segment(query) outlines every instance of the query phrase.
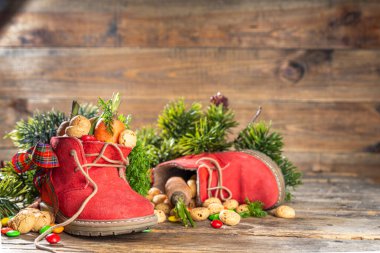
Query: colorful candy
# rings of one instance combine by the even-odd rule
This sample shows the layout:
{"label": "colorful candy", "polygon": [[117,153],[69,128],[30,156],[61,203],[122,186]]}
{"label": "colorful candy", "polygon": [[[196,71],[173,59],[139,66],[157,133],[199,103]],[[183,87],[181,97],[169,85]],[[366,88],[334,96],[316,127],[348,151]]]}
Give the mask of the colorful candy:
{"label": "colorful candy", "polygon": [[214,228],[218,229],[222,227],[223,225],[223,223],[219,220],[214,220],[211,222],[211,226]]}
{"label": "colorful candy", "polygon": [[4,235],[9,231],[13,230],[13,229],[9,227],[5,227],[1,229],[1,234],[5,234]]}
{"label": "colorful candy", "polygon": [[168,219],[170,222],[176,222],[180,221],[180,219],[173,215],[171,216],[169,216]]}
{"label": "colorful candy", "polygon": [[[54,228],[52,231],[53,233],[58,234],[62,233],[64,231],[64,227],[62,226],[61,226]],[[49,225],[52,227],[56,225],[54,224]]]}
{"label": "colorful candy", "polygon": [[46,241],[47,241],[51,244],[55,244],[59,242],[60,242],[61,239],[59,235],[57,234],[52,233],[50,234],[45,237]]}
{"label": "colorful candy", "polygon": [[52,227],[48,225],[47,225],[43,227],[39,230],[40,235],[41,234],[43,233]]}
{"label": "colorful candy", "polygon": [[7,232],[6,231],[6,236],[11,237],[16,237],[20,235],[20,232],[16,230],[11,230]]}
{"label": "colorful candy", "polygon": [[5,217],[1,219],[1,223],[2,227],[4,227],[8,225],[8,222],[10,218],[9,217]]}
{"label": "colorful candy", "polygon": [[207,218],[212,221],[215,220],[219,220],[219,213],[216,213],[211,215]]}

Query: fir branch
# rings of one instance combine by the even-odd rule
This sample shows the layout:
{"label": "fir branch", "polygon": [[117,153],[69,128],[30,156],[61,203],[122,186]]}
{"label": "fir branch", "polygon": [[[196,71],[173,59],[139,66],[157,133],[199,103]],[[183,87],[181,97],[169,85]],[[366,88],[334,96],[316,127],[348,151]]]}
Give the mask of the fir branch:
{"label": "fir branch", "polygon": [[6,198],[0,197],[0,216],[1,218],[5,217],[14,216],[20,209],[19,207],[8,198]]}
{"label": "fir branch", "polygon": [[293,188],[301,184],[302,184],[302,173],[298,171],[297,167],[292,164],[286,157],[283,157],[279,162],[278,164],[281,169],[285,179],[285,185],[288,187],[293,187]]}
{"label": "fir branch", "polygon": [[225,131],[224,135],[227,135],[227,133],[230,133],[232,128],[238,126],[238,122],[234,119],[235,116],[233,111],[230,109],[226,109],[221,103],[220,105],[210,104],[206,113],[206,116],[210,125],[212,126],[216,124],[219,124],[219,128],[224,131]]}
{"label": "fir branch", "polygon": [[130,185],[135,191],[144,196],[146,195],[150,187],[150,180],[149,171],[151,167],[148,159],[146,159],[147,155],[145,147],[142,145],[141,141],[137,141],[136,145],[129,155],[129,164],[126,171],[126,176]]}
{"label": "fir branch", "polygon": [[270,122],[268,125],[265,121],[261,121],[258,123],[250,124],[238,134],[238,136],[234,143],[236,150],[241,150],[248,149],[260,151],[268,156],[276,162],[279,162],[282,156],[283,141],[282,137],[279,133],[275,132],[270,132],[271,126]]}
{"label": "fir branch", "polygon": [[141,141],[144,146],[151,145],[158,147],[161,145],[162,139],[160,135],[155,128],[151,127],[152,126],[148,126],[142,128],[137,131],[137,138]]}
{"label": "fir branch", "polygon": [[201,115],[201,104],[197,103],[193,103],[189,109],[187,110],[183,99],[172,102],[166,105],[163,111],[158,118],[158,126],[162,133],[162,137],[167,139],[171,138],[175,139],[179,139],[187,133],[194,131],[196,122],[200,119]]}
{"label": "fir branch", "polygon": [[29,204],[33,202],[38,195],[38,190],[34,187],[33,178],[36,171],[28,171],[21,174],[17,174],[14,170],[12,165],[9,161],[0,171],[0,214],[8,216],[17,213],[20,207],[24,207]]}
{"label": "fir branch", "polygon": [[[16,173],[14,168],[11,162],[6,162],[4,168],[1,168],[0,173],[0,178],[4,180],[10,180],[14,179],[8,188],[13,188],[18,190],[16,191],[21,193],[16,199],[17,201],[14,203],[25,205],[32,203],[39,194],[38,190],[35,188],[33,180],[36,170],[27,171],[20,174]],[[9,196],[14,199],[15,195],[9,194],[9,192],[2,196],[0,192],[0,197],[5,196]]]}
{"label": "fir branch", "polygon": [[226,129],[216,121],[211,124],[207,117],[202,117],[196,125],[194,133],[188,133],[179,140],[177,148],[182,155],[197,154],[204,152],[214,152],[227,150],[233,144],[226,140]]}
{"label": "fir branch", "polygon": [[90,119],[97,116],[99,112],[99,108],[97,106],[90,103],[83,103],[85,104],[81,104],[79,108],[78,114],[83,116],[89,119]]}
{"label": "fir branch", "polygon": [[52,111],[40,113],[41,112],[36,112],[33,116],[26,120],[21,120],[16,123],[14,130],[4,136],[4,138],[10,138],[13,142],[16,147],[20,149],[26,150],[35,145],[39,142],[48,144],[50,141],[51,137],[56,136],[56,132],[61,123],[66,120],[65,114],[61,112],[52,110]]}

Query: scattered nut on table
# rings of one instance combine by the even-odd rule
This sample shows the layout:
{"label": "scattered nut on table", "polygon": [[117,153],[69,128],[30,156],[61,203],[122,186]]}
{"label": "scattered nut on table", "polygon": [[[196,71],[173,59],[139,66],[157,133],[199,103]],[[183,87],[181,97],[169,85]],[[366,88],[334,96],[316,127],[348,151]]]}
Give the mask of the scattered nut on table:
{"label": "scattered nut on table", "polygon": [[283,205],[278,207],[273,211],[273,213],[276,217],[283,218],[292,219],[290,218],[295,218],[295,210],[289,206]]}
{"label": "scattered nut on table", "polygon": [[241,204],[243,205],[239,205],[236,209],[236,212],[240,214],[240,213],[247,212],[249,211],[248,206],[247,204]]}
{"label": "scattered nut on table", "polygon": [[154,210],[154,213],[157,217],[157,221],[158,223],[162,223],[166,221],[166,217],[165,213],[161,210]]}
{"label": "scattered nut on table", "polygon": [[224,206],[222,204],[216,203],[210,203],[212,204],[208,205],[208,207],[207,207],[210,213],[210,215],[218,213],[222,211],[223,209],[224,211]]}
{"label": "scattered nut on table", "polygon": [[190,214],[193,220],[198,221],[202,221],[207,219],[210,214],[209,209],[204,207],[197,207],[199,208],[194,208],[190,210]]}
{"label": "scattered nut on table", "polygon": [[229,210],[222,210],[219,215],[219,219],[225,224],[231,226],[237,225],[240,222],[241,218],[239,214],[233,211]]}
{"label": "scattered nut on table", "polygon": [[227,201],[223,202],[223,206],[228,209],[235,209],[239,206],[239,202],[238,201],[234,199],[229,199],[231,200],[225,200]]}
{"label": "scattered nut on table", "polygon": [[206,199],[203,203],[203,207],[207,207],[211,204],[213,203],[217,203],[221,205],[222,204],[219,198],[211,197],[213,198],[210,198]]}

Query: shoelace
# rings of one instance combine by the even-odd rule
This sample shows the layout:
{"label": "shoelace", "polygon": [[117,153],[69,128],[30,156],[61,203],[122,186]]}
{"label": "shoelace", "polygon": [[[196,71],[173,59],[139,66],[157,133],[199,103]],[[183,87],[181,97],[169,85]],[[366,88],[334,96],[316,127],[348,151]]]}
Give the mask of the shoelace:
{"label": "shoelace", "polygon": [[[75,171],[79,170],[87,180],[87,183],[85,187],[87,187],[90,182],[93,187],[93,192],[85,199],[76,213],[72,217],[65,221],[59,224],[53,226],[43,233],[38,236],[34,241],[34,246],[38,249],[44,250],[52,252],[57,252],[56,250],[46,246],[40,245],[39,242],[47,235],[51,233],[56,227],[66,226],[78,218],[88,203],[96,194],[98,190],[98,186],[88,174],[89,168],[94,167],[104,167],[119,168],[119,176],[125,180],[126,180],[125,171],[126,166],[129,164],[128,158],[124,158],[122,152],[118,146],[112,143],[105,143],[100,153],[90,154],[85,155],[88,156],[98,156],[92,163],[87,163],[82,165],[79,160],[76,150],[71,150],[70,155],[73,156],[75,163],[76,161],[77,168],[75,168]],[[113,146],[118,152],[122,160],[113,160],[103,155],[108,146]],[[101,159],[103,159],[112,164],[100,164],[96,163]],[[85,171],[84,166],[86,169]]]}
{"label": "shoelace", "polygon": [[[203,157],[196,161],[197,166],[198,164],[198,169],[203,167],[207,169],[209,174],[207,189],[207,193],[209,198],[212,197],[218,197],[218,194],[220,199],[224,201],[232,198],[232,193],[227,187],[223,186],[223,175],[222,171],[230,165],[228,164],[222,168],[219,163],[215,159],[207,157]],[[218,175],[217,186],[211,188],[213,176],[213,171],[216,170]],[[211,163],[214,167],[210,167],[205,161],[207,161]],[[224,191],[228,193],[228,197],[224,197]],[[212,191],[215,191],[214,195],[212,195]]]}

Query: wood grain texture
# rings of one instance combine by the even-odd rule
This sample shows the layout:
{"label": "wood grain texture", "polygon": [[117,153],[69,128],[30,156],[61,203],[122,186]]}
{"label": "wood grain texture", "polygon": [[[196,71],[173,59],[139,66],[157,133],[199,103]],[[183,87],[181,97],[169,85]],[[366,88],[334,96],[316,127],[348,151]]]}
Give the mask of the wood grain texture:
{"label": "wood grain texture", "polygon": [[[226,226],[219,230],[212,229],[208,222],[198,222],[196,229],[185,228],[178,224],[164,223],[154,227],[150,233],[146,233],[98,238],[74,237],[67,235],[62,235],[62,245],[57,245],[62,252],[125,252],[126,247],[131,252],[250,252],[269,252],[274,249],[279,252],[353,252],[376,251],[380,250],[380,229],[377,222],[380,214],[378,207],[380,203],[379,196],[380,188],[376,185],[349,175],[327,173],[323,175],[310,173],[306,175],[304,184],[295,193],[295,198],[291,205],[296,211],[296,219],[281,219],[269,216],[260,219],[256,218],[243,219],[239,225],[232,227]],[[29,252],[34,249],[32,242],[36,235],[31,233],[17,238],[2,238],[2,247],[10,252]]]}
{"label": "wood grain texture", "polygon": [[[210,95],[220,91],[228,96],[240,125],[234,133],[246,125],[260,104],[264,109],[262,118],[273,122],[273,128],[284,134],[285,150],[301,169],[317,171],[347,171],[378,178],[380,143],[380,61],[379,40],[380,2],[371,0],[366,1],[330,0],[315,1],[245,0],[237,1],[178,1],[166,0],[158,2],[149,0],[138,1],[120,0],[101,1],[40,0],[26,2],[0,34],[0,135],[10,131],[17,120],[28,117],[36,109],[47,110],[53,107],[67,112],[72,99],[95,102],[98,97],[109,97],[115,91],[122,92],[124,103],[120,111],[134,114],[134,127],[155,123],[157,115],[168,101],[183,96],[189,101],[200,101],[206,104]],[[14,149],[10,141],[0,139],[0,159],[8,160]]]}
{"label": "wood grain texture", "polygon": [[378,83],[380,76],[380,52],[368,50],[340,51],[324,50],[256,50],[234,49],[138,49],[122,48],[104,49],[52,49],[0,49],[0,93],[1,97],[40,99],[64,98],[77,95],[85,99],[107,96],[115,90],[134,98],[169,99],[180,96],[185,96],[189,99],[202,99],[219,90],[231,97],[240,101],[251,100],[314,101],[339,102],[353,101],[364,102],[380,102],[380,87]]}
{"label": "wood grain texture", "polygon": [[247,0],[233,1],[177,1],[170,0],[160,1],[144,0],[146,1],[113,0],[105,2],[95,1],[44,0],[40,1],[30,1],[16,17],[4,32],[0,42],[0,46],[63,47],[110,47],[115,46],[142,47],[217,47],[274,48],[380,48],[380,30],[377,24],[380,22],[380,5],[378,1],[331,1],[327,0],[299,1],[251,1]]}

